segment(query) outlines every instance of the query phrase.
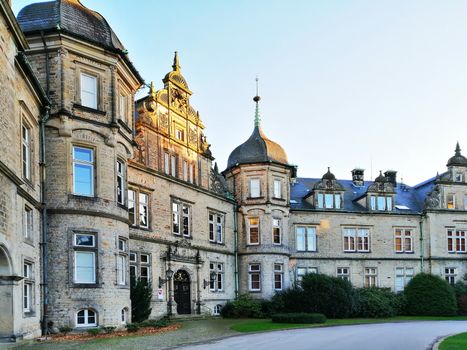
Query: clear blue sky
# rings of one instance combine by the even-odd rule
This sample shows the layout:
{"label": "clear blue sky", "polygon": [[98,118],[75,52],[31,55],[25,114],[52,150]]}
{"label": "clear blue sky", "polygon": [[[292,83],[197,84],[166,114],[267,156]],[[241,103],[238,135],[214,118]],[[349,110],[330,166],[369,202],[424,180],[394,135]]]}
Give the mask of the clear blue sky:
{"label": "clear blue sky", "polygon": [[[146,0],[82,0],[84,5],[101,13],[108,21],[128,50],[131,58],[146,81],[154,80],[158,88],[162,86],[161,79],[171,68],[173,51],[178,50],[183,73],[194,93],[191,103],[198,110],[206,126],[206,133],[220,168],[224,169],[230,152],[249,137],[253,127],[255,76],[260,76],[262,126],[266,134],[285,148],[291,163],[298,165],[298,175],[304,177],[321,177],[329,166],[338,178],[350,178],[350,170],[357,166],[366,169],[365,178],[376,177],[379,170],[395,169],[407,184],[415,184],[444,171],[448,158],[453,155],[457,139],[467,156],[467,1],[389,0],[334,1],[330,0],[195,0],[150,1]],[[29,0],[12,0],[16,14],[24,5],[34,2]]]}

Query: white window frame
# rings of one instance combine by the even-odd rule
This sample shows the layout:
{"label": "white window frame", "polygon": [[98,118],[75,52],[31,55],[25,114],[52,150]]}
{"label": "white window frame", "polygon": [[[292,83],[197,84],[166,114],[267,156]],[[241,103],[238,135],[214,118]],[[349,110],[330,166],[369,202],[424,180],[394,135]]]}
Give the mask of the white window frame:
{"label": "white window frame", "polygon": [[[395,228],[394,231],[394,249],[396,253],[412,253],[414,252],[413,247],[413,230],[409,228]],[[400,241],[400,250],[398,247],[398,241]],[[407,246],[407,242],[409,242],[409,246]]]}
{"label": "white window frame", "polygon": [[[249,291],[254,292],[260,292],[261,290],[261,264],[259,263],[250,263],[248,266],[248,273],[249,273],[248,277]],[[258,288],[254,288],[253,285],[253,276],[257,276],[258,278]],[[257,269],[253,269],[253,267],[258,267]]]}
{"label": "white window frame", "polygon": [[117,160],[116,163],[117,184],[116,189],[116,193],[117,203],[123,205],[125,205],[125,164],[122,160]]}
{"label": "white window frame", "polygon": [[118,245],[117,266],[117,281],[118,285],[123,286],[128,285],[127,271],[128,261],[128,241],[123,238],[118,238],[117,245]]}
{"label": "white window frame", "polygon": [[378,269],[375,267],[365,267],[364,270],[364,286],[365,288],[378,287]]}
{"label": "white window frame", "polygon": [[260,198],[261,196],[261,183],[260,178],[250,178],[249,181],[249,192],[250,198]]}
{"label": "white window frame", "polygon": [[336,275],[337,277],[345,280],[350,281],[350,267],[337,267],[336,270]]}
{"label": "white window frame", "polygon": [[210,275],[209,288],[210,292],[223,292],[224,290],[224,265],[223,263],[215,262],[210,262],[209,266],[210,270]]}
{"label": "white window frame", "polygon": [[23,296],[22,300],[23,306],[23,313],[29,313],[33,311],[33,307],[34,283],[34,278],[33,274],[34,268],[33,263],[24,260],[23,265]]}
{"label": "white window frame", "polygon": [[[467,251],[467,230],[466,230],[450,228],[448,229],[447,230],[447,249],[448,253],[466,253]],[[451,244],[451,250],[449,247]]]}
{"label": "white window frame", "polygon": [[23,217],[23,237],[27,240],[32,240],[33,238],[33,214],[34,212],[32,208],[27,205],[24,206]]}
{"label": "white window frame", "polygon": [[450,285],[454,285],[456,283],[457,269],[458,268],[452,267],[445,267],[444,271],[444,275],[445,279]]}
{"label": "white window frame", "polygon": [[[248,220],[248,245],[259,245],[261,240],[260,239],[260,218],[258,217],[250,217],[246,220]],[[257,233],[257,241],[255,242],[252,241],[252,229],[256,229]],[[256,224],[252,224],[252,221],[255,221],[256,219],[257,223]]]}
{"label": "white window frame", "polygon": [[[272,241],[273,245],[282,245],[282,219],[278,218],[272,218]],[[278,242],[275,241],[276,235],[278,238]],[[278,233],[278,235],[275,234]]]}
{"label": "white window frame", "polygon": [[31,169],[32,171],[31,162],[32,155],[31,132],[31,128],[23,122],[21,127],[22,151],[22,167],[23,177],[31,182]]}
{"label": "white window frame", "polygon": [[449,194],[446,194],[446,209],[451,210],[455,210],[456,208],[456,198],[455,194],[451,193],[447,193]]}
{"label": "white window frame", "polygon": [[[273,288],[274,290],[279,291],[283,290],[284,285],[283,284],[284,270],[283,266],[285,266],[281,263],[274,263],[273,267],[274,271]],[[277,284],[279,281],[280,286],[278,288]]]}
{"label": "white window frame", "polygon": [[[75,316],[76,328],[92,327],[97,326],[97,313],[95,310],[91,309],[79,309]],[[82,311],[84,311],[84,323],[78,323],[78,314]],[[89,318],[91,317],[88,312],[92,312],[94,315],[94,322],[89,322]]]}
{"label": "white window frame", "polygon": [[[94,109],[98,109],[98,80],[97,76],[86,73],[81,72],[80,77],[80,98],[82,106]],[[90,79],[90,82],[92,82],[94,91],[89,90],[85,90],[83,80],[85,79]],[[88,97],[84,96],[88,95]]]}
{"label": "white window frame", "polygon": [[[305,225],[297,225],[295,228],[296,246],[296,250],[299,252],[316,252],[317,250],[317,229],[315,226]],[[299,241],[301,234],[299,230],[303,229],[303,231],[304,249],[299,249]]]}
{"label": "white window frame", "polygon": [[[73,176],[72,174],[73,182],[73,194],[81,196],[94,197],[95,189],[95,178],[94,180],[95,172],[95,163],[94,150],[93,148],[74,145],[72,150],[73,156]],[[83,193],[77,192],[75,185],[76,185],[76,171],[75,169],[77,165],[84,167],[91,168],[91,181],[90,185],[91,193],[87,194],[88,193]],[[91,161],[87,161],[79,160],[75,159],[75,150],[80,149],[86,150],[91,152]]]}
{"label": "white window frame", "polygon": [[282,181],[279,179],[274,179],[273,184],[274,188],[273,186],[274,192],[273,190],[273,195],[275,199],[282,199]]}
{"label": "white window frame", "polygon": [[296,271],[296,282],[301,282],[304,276],[308,274],[314,273],[318,273],[318,268],[316,267],[311,267],[297,266]]}
{"label": "white window frame", "polygon": [[177,165],[176,157],[175,155],[171,155],[171,170],[170,174],[172,177],[176,177],[177,175],[177,169],[176,165]]}
{"label": "white window frame", "polygon": [[167,175],[171,174],[170,173],[170,168],[169,159],[170,161],[169,153],[165,152],[164,153],[164,173]]}
{"label": "white window frame", "polygon": [[224,214],[219,213],[211,211],[209,211],[208,214],[208,223],[209,237],[209,241],[213,243],[223,244],[224,238]]}
{"label": "white window frame", "polygon": [[[136,224],[136,219],[137,211],[136,206],[137,202],[136,197],[137,193],[136,191],[132,189],[128,189],[127,193],[128,199],[128,209],[129,215],[130,225],[135,226]],[[131,214],[133,218],[132,220],[131,218]]]}
{"label": "white window frame", "polygon": [[[73,269],[73,283],[78,284],[97,284],[97,257],[96,250],[97,246],[96,241],[96,234],[83,232],[84,233],[73,233],[73,244],[74,250],[73,255],[73,259],[74,264]],[[92,256],[92,266],[85,266],[87,267],[78,266],[78,255],[85,255]],[[89,280],[80,280],[78,272],[80,268],[92,269],[92,278]],[[92,237],[92,244],[89,245],[85,244],[80,244],[76,241],[79,236],[83,236]]]}
{"label": "white window frame", "polygon": [[178,140],[183,142],[185,139],[184,134],[185,136],[185,134],[184,130],[180,128],[176,128],[175,131],[175,138]]}
{"label": "white window frame", "polygon": [[[342,197],[340,193],[332,193],[318,192],[316,195],[316,207],[320,209],[341,209],[342,207]],[[329,197],[331,200],[331,202],[328,201]]]}
{"label": "white window frame", "polygon": [[394,289],[396,293],[398,293],[404,291],[405,287],[410,281],[413,278],[414,274],[414,268],[402,267],[396,267],[395,270],[395,284]]}
{"label": "white window frame", "polygon": [[[145,228],[149,228],[149,194],[141,192],[138,192],[138,223],[139,227]],[[143,223],[145,219],[146,223]]]}
{"label": "white window frame", "polygon": [[[191,237],[192,230],[191,229],[191,206],[183,201],[177,200],[173,200],[171,205],[172,211],[172,233],[176,235],[187,237]],[[178,231],[174,229],[176,224],[178,227]],[[185,220],[187,220],[186,226],[185,224]]]}
{"label": "white window frame", "polygon": [[[361,227],[343,227],[343,252],[362,252],[366,253],[371,251],[371,241],[370,232],[369,228]],[[346,238],[348,239],[346,244]]]}

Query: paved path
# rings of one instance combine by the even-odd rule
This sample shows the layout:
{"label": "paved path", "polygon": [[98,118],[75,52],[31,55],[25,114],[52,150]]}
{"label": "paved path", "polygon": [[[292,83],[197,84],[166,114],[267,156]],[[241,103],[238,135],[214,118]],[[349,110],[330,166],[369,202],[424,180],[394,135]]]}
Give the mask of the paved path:
{"label": "paved path", "polygon": [[467,331],[467,321],[428,321],[424,322],[391,323],[332,327],[281,331],[233,337],[200,345],[183,347],[182,349],[203,350],[234,350],[238,349],[245,350],[285,350],[311,350],[315,349],[338,350],[423,350],[430,349],[436,338],[448,335]]}

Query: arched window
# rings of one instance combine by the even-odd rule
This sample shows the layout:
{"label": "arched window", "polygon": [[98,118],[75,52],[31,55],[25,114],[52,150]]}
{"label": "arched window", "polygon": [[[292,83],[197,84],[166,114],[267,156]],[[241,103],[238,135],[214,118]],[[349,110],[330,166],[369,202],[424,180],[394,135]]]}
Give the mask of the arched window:
{"label": "arched window", "polygon": [[121,324],[127,324],[128,320],[128,308],[123,308],[121,311]]}
{"label": "arched window", "polygon": [[219,305],[214,306],[213,311],[213,315],[220,315],[221,309],[222,309],[222,305],[218,304]]}
{"label": "arched window", "polygon": [[85,309],[78,311],[76,315],[76,326],[79,327],[86,327],[97,326],[97,323],[96,312],[90,309]]}

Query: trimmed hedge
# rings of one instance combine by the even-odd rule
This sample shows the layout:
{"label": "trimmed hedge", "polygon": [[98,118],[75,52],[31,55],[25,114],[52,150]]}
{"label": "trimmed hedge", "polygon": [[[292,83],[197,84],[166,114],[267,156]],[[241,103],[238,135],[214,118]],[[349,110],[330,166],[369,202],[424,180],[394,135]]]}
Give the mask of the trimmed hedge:
{"label": "trimmed hedge", "polygon": [[457,303],[454,290],[444,279],[430,274],[420,273],[415,276],[407,285],[404,292],[407,300],[407,311],[409,315],[424,316],[452,316],[457,314]]}
{"label": "trimmed hedge", "polygon": [[315,313],[282,313],[280,314],[276,314],[272,315],[272,323],[281,323],[302,324],[307,324],[326,323],[326,318],[323,314]]}
{"label": "trimmed hedge", "polygon": [[230,301],[225,304],[221,310],[221,316],[224,318],[261,318],[263,317],[261,301],[254,299],[248,294],[241,294],[234,301]]}
{"label": "trimmed hedge", "polygon": [[357,316],[360,317],[380,318],[387,317],[391,317],[396,315],[399,308],[398,306],[399,302],[397,295],[393,293],[388,289],[378,288],[373,287],[371,288],[367,288],[357,289],[357,293],[358,307]]}

